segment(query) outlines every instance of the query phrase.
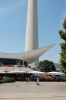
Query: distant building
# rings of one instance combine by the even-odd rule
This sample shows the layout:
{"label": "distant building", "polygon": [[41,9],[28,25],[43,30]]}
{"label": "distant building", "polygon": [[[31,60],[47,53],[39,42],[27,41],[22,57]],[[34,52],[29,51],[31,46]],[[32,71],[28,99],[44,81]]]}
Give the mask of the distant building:
{"label": "distant building", "polygon": [[57,63],[54,63],[56,70],[57,71],[61,71],[61,64]]}

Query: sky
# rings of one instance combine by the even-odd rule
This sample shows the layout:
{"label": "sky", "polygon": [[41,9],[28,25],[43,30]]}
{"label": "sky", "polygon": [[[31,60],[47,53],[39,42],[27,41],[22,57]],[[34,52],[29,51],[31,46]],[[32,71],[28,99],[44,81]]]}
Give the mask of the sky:
{"label": "sky", "polygon": [[[25,50],[25,42],[26,28],[27,10],[28,0],[0,0],[0,52],[13,53],[17,53],[26,51]],[[60,50],[61,52],[60,43],[63,41],[60,38],[59,34],[59,30],[62,29],[62,24],[63,20],[66,16],[66,0],[38,0],[38,23],[39,39],[39,47],[43,47],[51,44],[55,44],[56,45],[52,48],[42,56],[41,55],[40,60],[45,60],[45,59],[58,63],[60,60]]]}

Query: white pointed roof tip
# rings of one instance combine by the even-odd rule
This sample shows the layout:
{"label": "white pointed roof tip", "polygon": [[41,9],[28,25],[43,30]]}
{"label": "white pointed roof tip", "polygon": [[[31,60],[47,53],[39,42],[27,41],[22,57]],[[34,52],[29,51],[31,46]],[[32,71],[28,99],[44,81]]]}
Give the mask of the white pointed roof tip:
{"label": "white pointed roof tip", "polygon": [[56,45],[57,44],[50,44],[52,45],[48,45],[48,46],[52,47]]}
{"label": "white pointed roof tip", "polygon": [[52,44],[44,47],[38,48],[41,49],[46,49],[44,48],[48,49],[53,48],[51,47],[55,46],[55,44]]}
{"label": "white pointed roof tip", "polygon": [[49,45],[41,48],[47,48],[45,47],[51,48],[56,45],[54,44],[50,44],[52,45]]}
{"label": "white pointed roof tip", "polygon": [[53,48],[51,47],[55,46],[55,44],[53,44],[43,47],[38,48],[30,51],[24,52],[25,53],[32,52],[36,50],[48,48]]}
{"label": "white pointed roof tip", "polygon": [[[34,52],[41,49],[48,49],[52,48],[55,44],[53,44],[43,47],[41,47],[37,49],[31,50],[32,51],[23,52],[25,57],[26,52],[27,53],[29,53]],[[21,54],[22,54],[22,53],[21,52]]]}
{"label": "white pointed roof tip", "polygon": [[20,59],[21,59],[28,62],[29,63],[31,63],[39,57],[44,53],[46,52],[56,44],[52,44],[52,45],[47,46],[33,50],[32,51],[24,52],[24,54],[22,55],[20,55]]}

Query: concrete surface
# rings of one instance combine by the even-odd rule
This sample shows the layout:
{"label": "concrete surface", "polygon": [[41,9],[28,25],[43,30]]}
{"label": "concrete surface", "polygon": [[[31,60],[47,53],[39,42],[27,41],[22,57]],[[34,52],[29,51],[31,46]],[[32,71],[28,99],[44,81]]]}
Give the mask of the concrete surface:
{"label": "concrete surface", "polygon": [[36,82],[28,82],[30,83],[22,82],[16,82],[14,83],[10,83],[0,84],[0,100],[59,100],[57,99],[62,100],[66,100],[66,82],[40,82],[40,83],[39,87],[37,84],[36,86]]}

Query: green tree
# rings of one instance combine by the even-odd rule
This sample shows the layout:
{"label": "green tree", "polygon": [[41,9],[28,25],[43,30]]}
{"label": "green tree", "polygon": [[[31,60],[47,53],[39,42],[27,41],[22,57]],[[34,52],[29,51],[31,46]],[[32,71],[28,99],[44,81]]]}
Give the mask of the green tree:
{"label": "green tree", "polygon": [[60,54],[61,56],[60,61],[61,65],[61,69],[65,74],[66,72],[66,17],[63,22],[63,30],[60,30],[59,33],[62,40],[63,38],[63,43],[60,44],[61,48],[61,53]]}
{"label": "green tree", "polygon": [[45,61],[40,61],[39,66],[40,70],[46,72],[55,71],[56,70],[54,65],[52,61],[44,60]]}

